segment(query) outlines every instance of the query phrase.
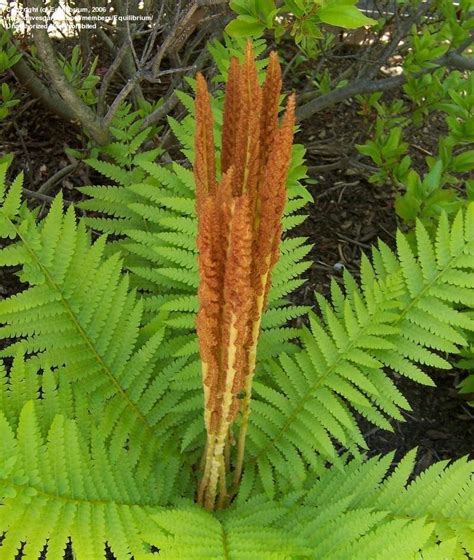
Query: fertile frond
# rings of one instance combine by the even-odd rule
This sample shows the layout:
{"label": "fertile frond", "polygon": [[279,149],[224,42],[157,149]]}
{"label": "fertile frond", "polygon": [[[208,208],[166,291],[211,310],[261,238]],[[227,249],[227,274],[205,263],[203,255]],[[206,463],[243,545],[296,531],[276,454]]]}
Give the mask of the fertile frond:
{"label": "fertile frond", "polygon": [[[81,207],[95,215],[85,218],[85,222],[97,231],[114,234],[116,241],[106,244],[107,254],[119,251],[129,273],[131,286],[137,288],[143,296],[145,321],[152,323],[157,312],[166,309],[167,317],[163,319],[169,334],[165,343],[166,353],[178,357],[187,356],[193,360],[198,356],[195,329],[198,284],[196,239],[197,231],[197,220],[195,208],[195,186],[192,171],[175,163],[169,166],[158,165],[149,161],[140,161],[137,155],[129,169],[134,177],[114,186],[87,186],[81,190],[91,198],[82,203]],[[301,208],[312,197],[300,183],[306,174],[303,146],[293,146],[287,184],[287,201],[283,223],[284,233],[280,248],[281,256],[273,271],[271,288],[268,297],[268,319],[263,316],[263,328],[257,355],[258,361],[274,357],[282,351],[293,352],[297,329],[285,328],[288,322],[305,313],[308,308],[290,305],[286,297],[305,281],[301,277],[311,264],[306,260],[310,247],[304,238],[288,238],[286,232],[304,219]],[[180,396],[190,402],[186,416],[179,416],[179,423],[196,425],[196,418],[202,408],[200,368],[193,366],[185,383],[176,380],[173,385]],[[216,125],[215,138],[219,142],[223,103],[218,91],[215,97],[211,96],[211,104]],[[193,145],[194,118],[190,115],[182,121],[189,142]],[[193,446],[202,434],[193,429],[197,439],[193,443],[186,437],[188,444]],[[285,218],[296,218],[294,223],[285,223]]]}
{"label": "fertile frond", "polygon": [[[204,469],[199,495],[208,508],[213,508],[219,480],[223,479],[232,459],[224,461],[224,447],[228,445],[230,428],[240,410],[242,418],[234,476],[239,479],[243,458],[257,348],[263,312],[267,306],[273,268],[278,260],[282,229],[281,222],[286,201],[286,185],[295,121],[295,97],[290,97],[280,127],[278,123],[279,100],[282,81],[276,52],[271,54],[264,85],[260,87],[252,48],[249,43],[243,64],[235,58],[231,62],[225,95],[222,134],[221,167],[222,179],[216,180],[216,157],[213,135],[213,119],[207,83],[202,75],[197,76],[195,151],[194,169],[198,221],[199,309],[196,322],[202,368],[207,438]],[[221,489],[226,486],[225,480],[221,483],[220,499],[226,499]]]}
{"label": "fertile frond", "polygon": [[471,205],[464,216],[460,212],[451,226],[443,216],[439,224],[436,239],[430,239],[421,223],[416,226],[417,245],[415,253],[401,233],[397,239],[398,250],[396,255],[382,242],[373,253],[372,265],[366,257],[361,263],[361,287],[347,274],[345,278],[345,294],[334,284],[332,303],[319,296],[321,315],[310,314],[310,328],[305,330],[301,338],[304,348],[291,357],[284,354],[273,364],[265,365],[269,373],[255,387],[256,398],[251,423],[249,450],[244,486],[249,493],[256,482],[271,496],[287,487],[300,487],[304,482],[309,464],[318,471],[327,460],[338,463],[338,452],[341,447],[350,449],[355,455],[365,445],[354,416],[354,411],[383,429],[390,429],[389,418],[402,419],[400,409],[409,410],[409,405],[388,375],[387,371],[394,371],[419,383],[433,385],[431,378],[419,367],[425,365],[446,369],[451,367],[442,354],[459,351],[466,343],[466,333],[474,329],[474,321],[458,306],[472,306],[474,301],[474,205]]}

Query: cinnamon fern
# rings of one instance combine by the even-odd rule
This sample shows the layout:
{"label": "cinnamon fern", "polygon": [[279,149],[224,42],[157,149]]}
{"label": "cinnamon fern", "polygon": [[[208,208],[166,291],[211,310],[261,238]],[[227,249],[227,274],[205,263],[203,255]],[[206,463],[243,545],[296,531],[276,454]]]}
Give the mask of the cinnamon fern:
{"label": "cinnamon fern", "polygon": [[[313,310],[289,304],[286,296],[303,282],[308,248],[305,239],[291,237],[291,228],[305,217],[299,211],[310,198],[300,183],[304,175],[301,148],[294,148],[289,170],[279,258],[271,271],[272,282],[258,343],[241,483],[232,465],[228,472],[236,481],[217,511],[207,511],[197,503],[207,435],[196,323],[199,284],[195,180],[188,164],[156,165],[156,151],[144,151],[138,125],[123,136],[134,151],[125,158],[117,146],[109,151],[110,160],[89,162],[110,179],[106,185],[85,187],[84,218],[57,196],[44,218],[22,201],[22,177],[10,178],[7,158],[0,159],[0,265],[20,277],[19,293],[0,300],[0,426],[2,441],[0,452],[0,559],[14,560],[21,551],[25,558],[59,560],[68,546],[78,560],[101,560],[108,548],[118,560],[155,558],[238,559],[468,559],[474,556],[474,463],[465,459],[437,463],[414,477],[415,451],[394,466],[392,455],[366,459],[367,447],[358,424],[360,415],[384,430],[410,406],[392,378],[393,371],[420,384],[433,384],[424,367],[449,369],[448,357],[466,350],[474,330],[474,205],[458,213],[452,222],[442,214],[433,236],[417,223],[415,241],[398,232],[395,251],[380,242],[361,262],[360,281],[346,273],[342,285],[333,281],[330,299],[317,294]],[[216,161],[221,160],[223,97],[210,94]],[[237,409],[230,428],[229,457],[236,457],[233,439],[245,418]],[[194,136],[193,114],[180,123],[182,136]],[[289,327],[287,321],[305,314],[305,328]]]}

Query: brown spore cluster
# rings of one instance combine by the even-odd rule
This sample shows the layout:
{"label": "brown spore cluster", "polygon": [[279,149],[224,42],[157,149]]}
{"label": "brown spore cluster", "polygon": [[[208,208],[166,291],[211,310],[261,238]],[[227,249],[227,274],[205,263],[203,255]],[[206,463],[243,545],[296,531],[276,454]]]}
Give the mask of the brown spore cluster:
{"label": "brown spore cluster", "polygon": [[270,273],[278,259],[282,217],[286,200],[286,181],[291,155],[295,115],[295,98],[290,96],[280,126],[278,121],[279,101],[282,83],[280,68],[276,53],[271,53],[264,83],[260,87],[252,47],[248,46],[242,64],[234,57],[231,62],[225,93],[220,163],[221,179],[217,180],[217,166],[213,132],[213,119],[208,88],[202,75],[197,76],[195,158],[194,169],[197,199],[199,268],[200,278],[197,326],[202,363],[205,400],[205,417],[209,451],[214,445],[217,453],[242,404],[242,395],[249,394],[249,384],[255,365],[255,352],[261,319],[270,286]]}

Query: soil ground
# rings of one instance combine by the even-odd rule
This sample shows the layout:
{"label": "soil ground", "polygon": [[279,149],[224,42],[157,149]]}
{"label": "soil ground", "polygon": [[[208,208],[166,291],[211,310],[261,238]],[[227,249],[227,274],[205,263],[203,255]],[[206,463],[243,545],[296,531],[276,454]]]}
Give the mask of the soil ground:
{"label": "soil ground", "polygon": [[[358,158],[354,143],[363,141],[368,125],[358,114],[357,103],[344,103],[303,122],[296,140],[306,145],[310,178],[315,182],[310,187],[315,202],[306,206],[307,220],[298,228],[297,235],[306,235],[314,246],[310,256],[313,263],[307,274],[307,282],[293,299],[299,303],[314,304],[314,290],[327,294],[331,277],[340,278],[341,264],[356,275],[362,251],[368,252],[370,245],[380,238],[393,247],[396,224],[392,193],[389,187],[376,187],[367,182],[368,171]],[[397,379],[397,383],[414,409],[405,415],[405,422],[396,422],[392,433],[377,429],[362,420],[361,426],[372,454],[382,454],[396,450],[396,461],[413,447],[419,447],[417,472],[440,459],[454,459],[473,452],[474,432],[474,411],[455,389],[464,373],[455,369],[448,372],[430,371],[437,385],[433,388],[422,387],[403,378]],[[22,101],[11,117],[0,124],[0,153],[10,153],[15,155],[12,174],[24,169],[26,188],[34,192],[45,180],[70,162],[64,154],[65,147],[80,148],[83,140],[77,131],[47,111],[27,93],[20,92]],[[74,172],[58,184],[49,194],[53,195],[62,187],[66,199],[75,200],[79,197],[75,187],[94,182],[97,177],[82,164]],[[416,147],[411,148],[415,162],[420,161],[420,149],[429,151],[437,141],[442,125],[433,117],[425,126],[424,133],[417,134]],[[0,271],[0,297],[5,297],[19,291],[21,287],[12,270],[4,269]],[[48,205],[48,201],[39,201],[32,196],[31,203]]]}

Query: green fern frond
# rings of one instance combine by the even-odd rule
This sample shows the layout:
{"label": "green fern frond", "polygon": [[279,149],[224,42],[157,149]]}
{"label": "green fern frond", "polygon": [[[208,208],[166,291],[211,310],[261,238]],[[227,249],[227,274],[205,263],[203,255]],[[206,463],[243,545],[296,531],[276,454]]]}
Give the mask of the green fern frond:
{"label": "green fern frond", "polygon": [[137,558],[151,557],[139,536],[140,532],[154,527],[150,515],[153,511],[152,506],[165,500],[167,492],[156,472],[143,476],[123,453],[119,462],[111,461],[107,455],[101,437],[93,437],[90,448],[85,443],[74,421],[56,415],[45,438],[41,435],[33,401],[23,406],[16,435],[0,412],[0,428],[2,435],[2,445],[0,451],[0,492],[3,498],[3,504],[0,510],[0,531],[8,532],[0,546],[0,556],[6,560],[15,559],[20,548],[27,558],[38,558],[46,545],[46,558],[53,560],[63,558],[65,548],[71,538],[74,557],[78,560],[104,559],[106,542],[117,558],[124,559],[133,554]]}
{"label": "green fern frond", "polygon": [[[349,558],[424,558],[439,557],[438,545],[451,552],[450,558],[470,558],[474,550],[474,462],[462,459],[450,464],[445,461],[437,463],[409,483],[416,456],[413,450],[403,459],[392,473],[387,476],[393,456],[371,459],[364,463],[352,461],[341,470],[333,469],[327,471],[312,485],[310,490],[298,505],[299,521],[303,527],[307,518],[308,528],[302,532],[309,546],[314,545],[314,557],[342,559]],[[329,503],[342,504],[346,513],[353,512],[359,524],[364,517],[360,514],[365,511],[380,518],[373,528],[365,535],[359,530],[361,536],[351,543],[346,523],[341,518],[338,523],[327,522],[325,539],[314,526],[315,510],[324,509]],[[402,544],[400,535],[412,524],[417,524],[417,531],[408,530]]]}
{"label": "green fern frond", "polygon": [[160,549],[160,554],[165,558],[180,560],[185,558],[191,560],[229,559],[233,558],[241,560],[284,560],[290,558],[308,558],[306,549],[294,542],[288,542],[286,536],[271,526],[284,512],[283,508],[275,504],[270,504],[260,499],[250,507],[232,510],[232,515],[225,514],[217,516],[193,505],[174,510],[166,510],[152,516],[157,526],[151,531],[143,531],[143,536],[146,541]]}
{"label": "green fern frond", "polygon": [[128,184],[131,179],[131,175],[124,169],[120,166],[105,161],[101,161],[93,159],[89,159],[86,162],[87,164],[106,177],[112,180],[118,184]]}
{"label": "green fern frond", "polygon": [[[236,57],[242,61],[248,39],[241,37],[235,38],[225,34],[222,42],[216,39],[208,43],[208,49],[212,56],[218,70],[218,74],[214,80],[218,83],[226,82],[231,58]],[[252,47],[256,57],[262,56],[267,47],[265,39],[252,39]],[[267,59],[257,59],[256,64],[259,75],[259,79],[263,81],[264,75],[264,70],[267,63]]]}
{"label": "green fern frond", "polygon": [[78,226],[71,206],[64,215],[61,198],[57,197],[45,221],[36,226],[30,213],[25,212],[25,218],[17,221],[11,217],[10,207],[0,209],[0,218],[18,238],[14,260],[10,247],[0,250],[0,259],[3,252],[8,252],[10,264],[21,265],[21,279],[31,284],[28,289],[0,302],[0,336],[15,340],[0,353],[4,356],[15,356],[20,352],[29,355],[28,367],[57,371],[72,384],[75,397],[87,402],[90,413],[94,415],[100,412],[100,429],[113,450],[119,455],[125,443],[137,459],[141,457],[143,469],[149,467],[160,446],[150,446],[148,441],[156,436],[160,414],[157,409],[170,381],[158,375],[157,363],[160,358],[162,367],[166,362],[166,352],[162,352],[164,325],[161,318],[145,338],[141,332],[143,317],[143,303],[129,287],[127,276],[123,275],[119,255],[104,257],[105,238],[101,238],[92,244],[82,222]]}
{"label": "green fern frond", "polygon": [[[319,296],[321,316],[309,313],[310,327],[300,336],[304,349],[291,356],[281,355],[276,363],[263,365],[267,372],[256,385],[249,437],[247,466],[244,476],[266,490],[271,496],[290,487],[301,487],[305,479],[308,465],[319,472],[325,461],[338,462],[338,451],[341,446],[356,455],[365,446],[354,416],[355,411],[383,429],[391,430],[390,418],[403,419],[400,411],[411,408],[386,372],[392,370],[421,384],[432,385],[432,380],[419,366],[428,365],[445,369],[451,367],[443,355],[447,352],[458,352],[467,343],[466,334],[474,329],[474,321],[458,307],[471,305],[474,292],[465,280],[467,273],[472,277],[474,272],[474,205],[470,205],[465,215],[459,213],[451,226],[442,216],[435,240],[430,239],[422,224],[416,225],[417,253],[413,252],[402,233],[397,236],[397,255],[382,243],[373,253],[373,264],[366,258],[362,259],[360,288],[350,275],[345,275],[345,294],[334,286],[332,304]],[[452,286],[459,290],[453,301]]]}
{"label": "green fern frond", "polygon": [[462,459],[449,465],[445,462],[435,465],[409,483],[416,453],[410,452],[392,473],[388,474],[393,455],[363,461],[354,460],[337,468],[325,469],[321,475],[307,482],[307,488],[284,499],[272,501],[260,495],[240,500],[227,510],[213,514],[191,505],[164,511],[152,516],[157,525],[157,529],[143,531],[143,540],[157,547],[165,558],[209,559],[214,558],[258,559],[263,558],[293,558],[321,560],[374,560],[378,558],[400,560],[442,558],[469,559],[473,553],[474,541],[474,462]]}
{"label": "green fern frond", "polygon": [[81,429],[84,434],[89,432],[91,427],[91,418],[88,411],[88,404],[84,396],[73,394],[70,380],[59,370],[54,371],[46,368],[41,369],[31,360],[25,360],[24,355],[18,354],[13,361],[11,367],[7,368],[0,364],[1,385],[0,392],[0,409],[5,416],[12,428],[16,429],[23,408],[26,402],[35,400],[38,419],[42,434],[46,435],[52,421],[57,414],[61,414],[70,419],[74,419],[81,425]]}

